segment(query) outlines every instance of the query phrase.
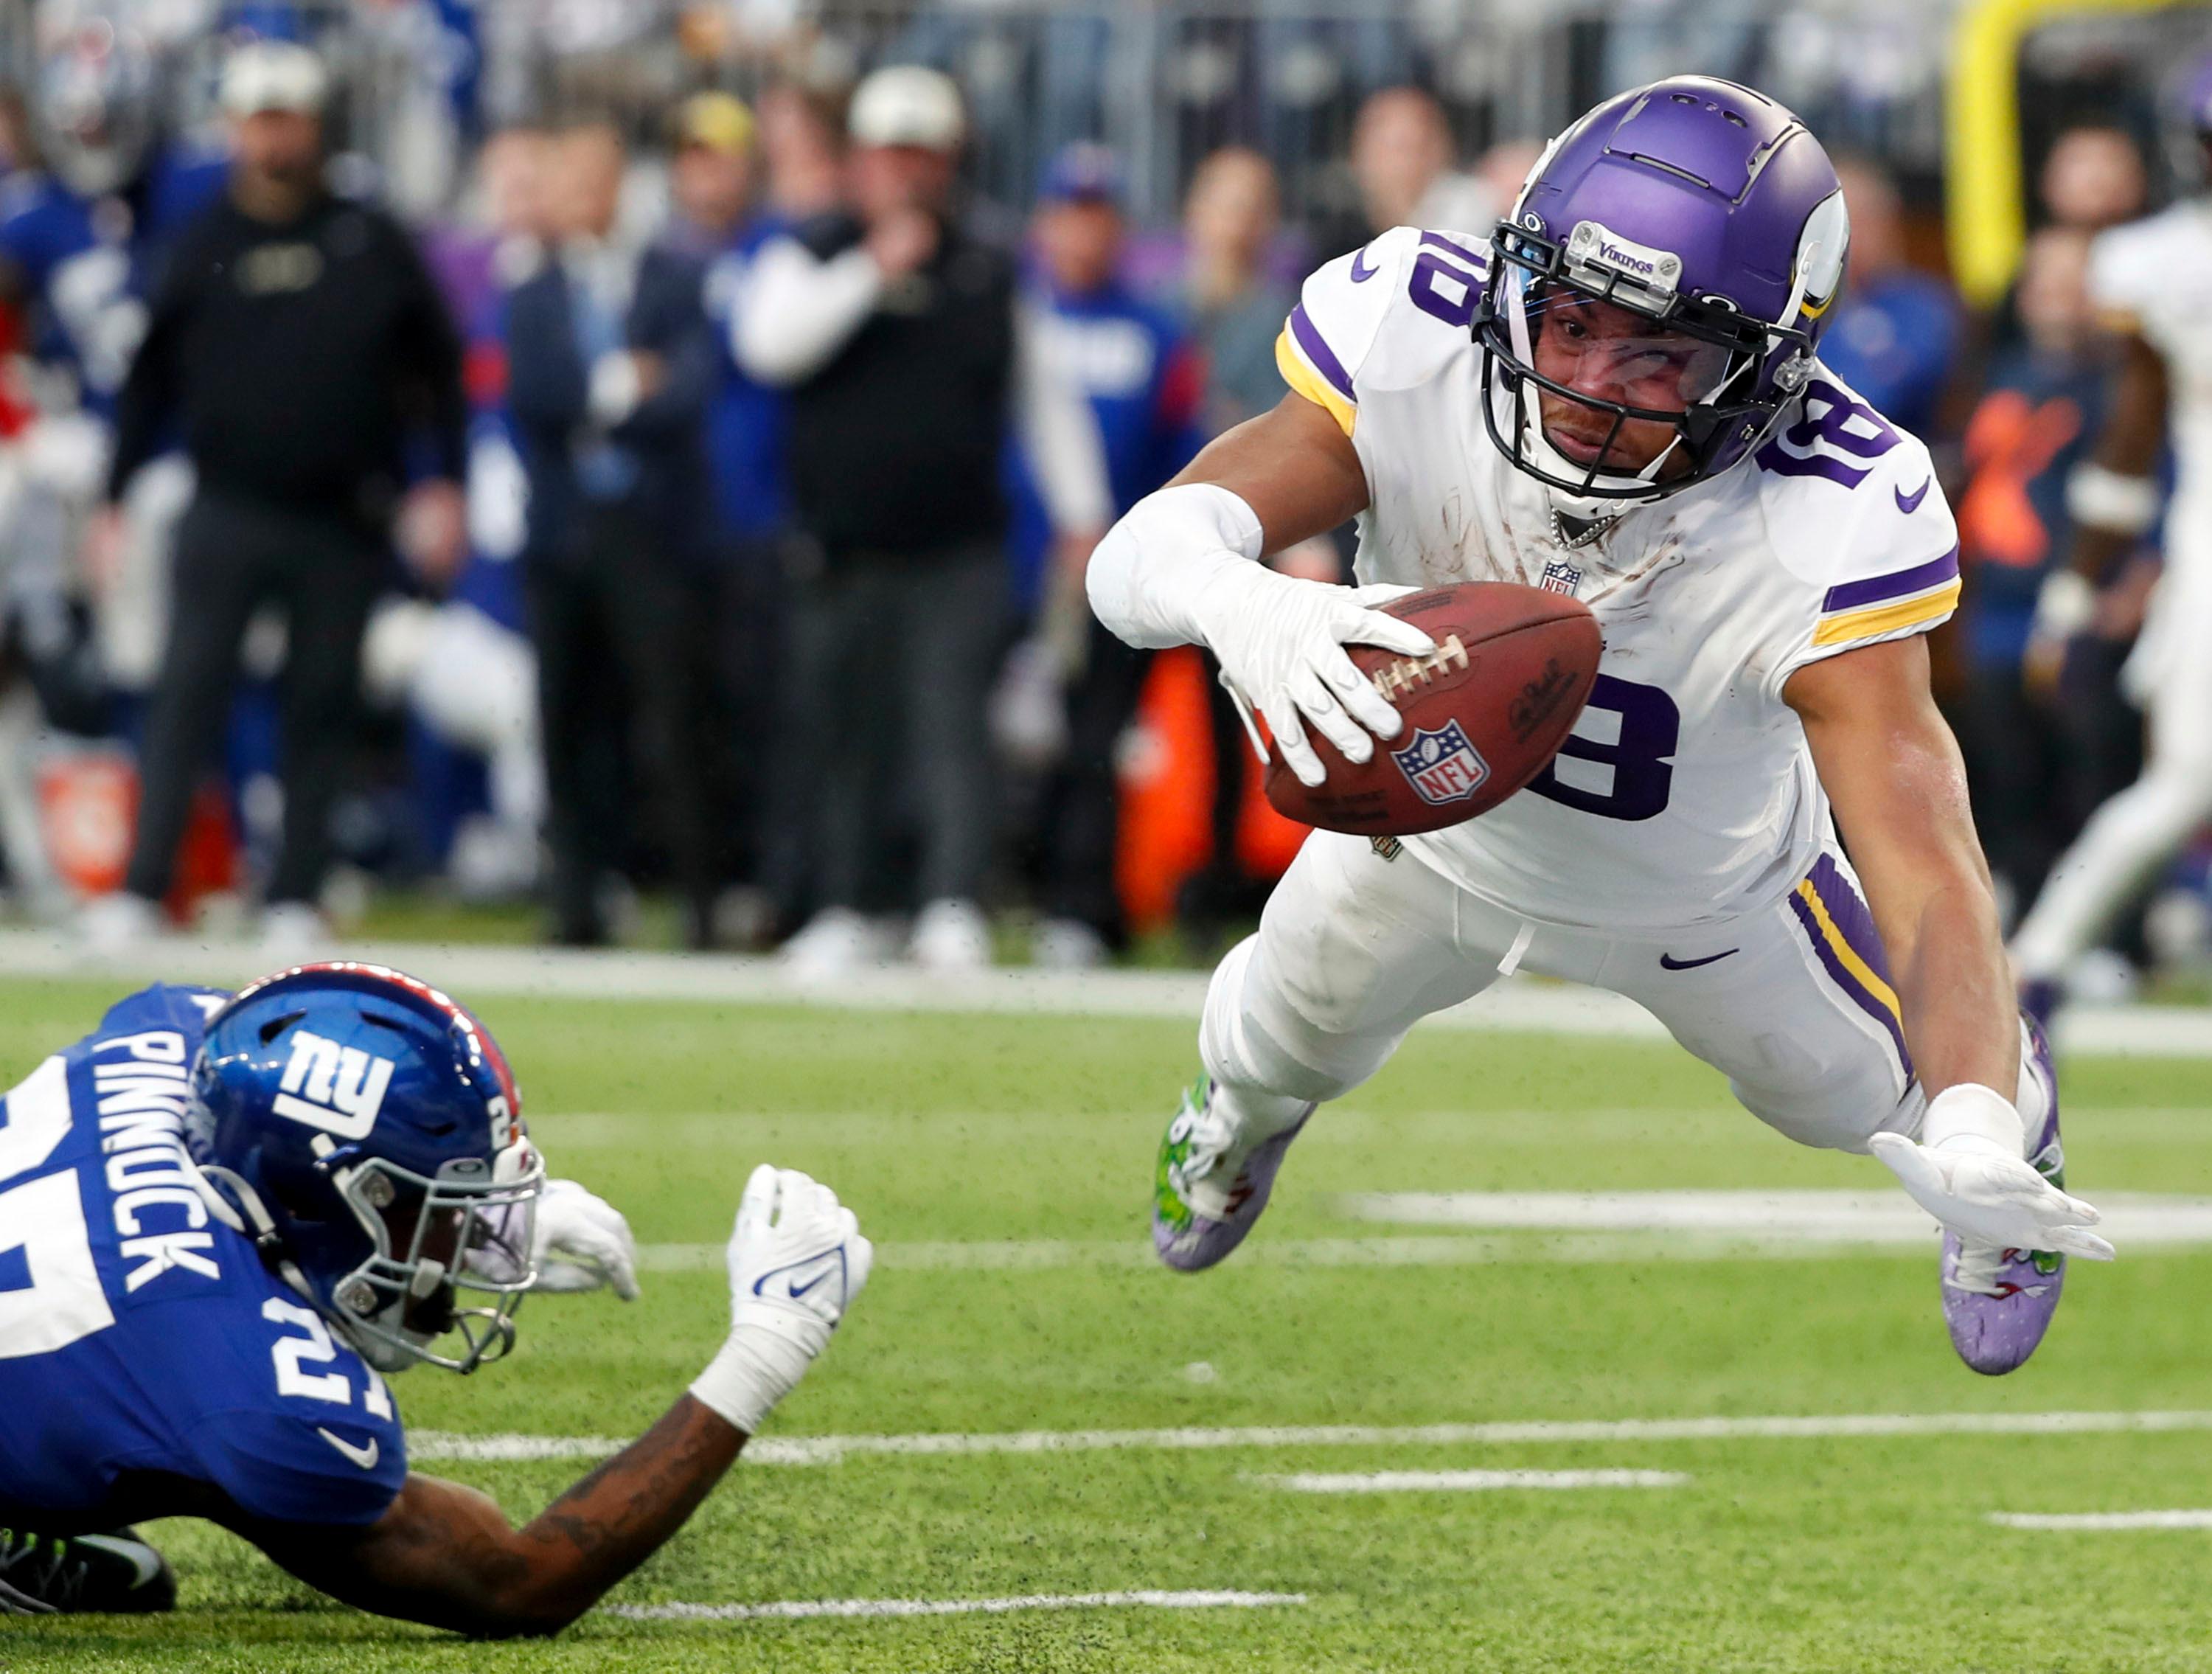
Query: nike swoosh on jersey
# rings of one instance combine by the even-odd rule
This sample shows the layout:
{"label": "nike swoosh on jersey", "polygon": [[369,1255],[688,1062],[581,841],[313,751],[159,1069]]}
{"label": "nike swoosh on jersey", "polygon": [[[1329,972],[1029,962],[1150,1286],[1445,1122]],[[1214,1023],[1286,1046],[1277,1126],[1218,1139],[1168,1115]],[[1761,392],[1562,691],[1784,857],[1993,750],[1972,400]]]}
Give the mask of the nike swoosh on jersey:
{"label": "nike swoosh on jersey", "polygon": [[317,1427],[317,1434],[362,1470],[373,1470],[378,1462],[380,1444],[373,1436],[365,1447],[351,1444],[323,1427]]}
{"label": "nike swoosh on jersey", "polygon": [[125,1559],[131,1564],[134,1573],[131,1588],[145,1586],[159,1577],[162,1565],[159,1555],[145,1543],[115,1536],[91,1534],[75,1537],[75,1543],[104,1551]]}
{"label": "nike swoosh on jersey", "polygon": [[1893,496],[1899,511],[1909,515],[1917,509],[1926,496],[1932,483],[1932,475],[1909,496],[1900,489],[1893,489]]}
{"label": "nike swoosh on jersey", "polygon": [[1725,959],[1741,951],[1739,947],[1729,949],[1716,954],[1687,960],[1678,960],[1662,952],[1658,962],[1662,969],[1672,971],[1686,971],[1711,964]]}
{"label": "nike swoosh on jersey", "polygon": [[1354,283],[1363,283],[1374,277],[1380,271],[1378,267],[1372,265],[1363,265],[1366,259],[1366,247],[1362,247],[1354,255],[1350,271],[1350,277]]}

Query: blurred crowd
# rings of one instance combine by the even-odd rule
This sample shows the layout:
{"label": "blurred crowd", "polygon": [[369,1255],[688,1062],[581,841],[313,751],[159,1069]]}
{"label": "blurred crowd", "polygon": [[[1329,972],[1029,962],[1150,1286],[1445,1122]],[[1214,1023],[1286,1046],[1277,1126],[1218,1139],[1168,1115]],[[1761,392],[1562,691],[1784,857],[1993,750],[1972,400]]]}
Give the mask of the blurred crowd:
{"label": "blurred crowd", "polygon": [[[1509,204],[1537,148],[1508,142],[1469,156],[1431,92],[1390,85],[1358,107],[1342,203],[1289,218],[1272,148],[1224,146],[1190,170],[1176,225],[1139,224],[1122,158],[1078,137],[1044,155],[1019,200],[979,191],[970,159],[975,115],[958,83],[920,65],[769,76],[748,101],[714,87],[643,107],[624,94],[620,41],[514,116],[444,124],[442,161],[410,186],[343,146],[328,50],[270,6],[224,36],[206,124],[164,121],[150,97],[161,50],[79,5],[0,108],[0,851],[18,908],[115,943],[248,901],[272,953],[305,952],[380,883],[539,905],[550,939],[581,947],[635,936],[640,894],[672,900],[683,946],[768,949],[817,974],[899,958],[953,971],[1005,955],[1010,907],[1040,962],[1088,966],[1168,923],[1206,944],[1252,910],[1295,838],[1257,798],[1239,726],[1196,654],[1134,654],[1091,621],[1079,576],[1103,529],[1218,434],[1281,399],[1274,342],[1304,271],[1404,222],[1480,231]],[[1943,691],[1968,752],[1980,825],[2008,903],[2024,909],[2092,810],[2140,767],[2142,727],[2122,674],[2158,560],[2154,528],[2066,644],[2039,628],[2038,594],[2071,547],[2064,483],[2096,438],[2117,366],[2086,283],[2091,239],[2148,210],[2153,179],[2135,135],[2084,125],[2050,144],[2019,280],[1993,317],[1970,315],[1927,259],[1926,228],[1873,157],[1840,157],[1854,222],[1850,288],[1825,357],[1887,416],[1936,443],[1961,525],[1967,606],[1941,647]],[[2201,853],[2154,897],[2148,934],[2171,957],[2206,943]],[[1334,580],[1349,552],[1320,541],[1275,562]],[[2142,913],[2122,929],[2116,972],[2147,957]]]}

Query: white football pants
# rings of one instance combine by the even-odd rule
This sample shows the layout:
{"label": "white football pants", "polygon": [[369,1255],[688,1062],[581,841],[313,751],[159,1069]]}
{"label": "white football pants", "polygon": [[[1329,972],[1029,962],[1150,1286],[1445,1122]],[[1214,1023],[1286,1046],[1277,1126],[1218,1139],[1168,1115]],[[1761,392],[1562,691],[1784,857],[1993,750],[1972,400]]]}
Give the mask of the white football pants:
{"label": "white football pants", "polygon": [[[1884,957],[1856,878],[1840,853],[1824,854],[1794,892],[1765,910],[1670,936],[1619,938],[1600,931],[1532,924],[1460,890],[1407,853],[1386,861],[1365,838],[1315,831],[1268,901],[1259,933],[1234,948],[1214,973],[1200,1026],[1200,1054],[1208,1074],[1253,1105],[1335,1099],[1375,1074],[1417,1020],[1480,994],[1508,966],[1613,991],[1644,1005],[1694,1055],[1721,1070],[1748,1110],[1786,1135],[1804,1144],[1862,1153],[1876,1130],[1917,1135],[1926,1101],[1911,1070]],[[2023,1074],[2019,1096],[2041,1105],[2037,1081]],[[2043,1109],[2022,1110],[2028,1134],[2040,1129]]]}

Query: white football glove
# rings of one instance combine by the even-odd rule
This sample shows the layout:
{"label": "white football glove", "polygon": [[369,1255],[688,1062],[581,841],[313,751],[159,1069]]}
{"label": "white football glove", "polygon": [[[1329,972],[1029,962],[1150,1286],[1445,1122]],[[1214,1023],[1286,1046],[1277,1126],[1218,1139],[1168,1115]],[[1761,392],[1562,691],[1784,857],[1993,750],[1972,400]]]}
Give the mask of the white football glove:
{"label": "white football glove", "polygon": [[[534,1291],[574,1294],[610,1285],[626,1302],[639,1295],[635,1240],[625,1218],[612,1206],[573,1180],[554,1179],[546,1181],[534,1202],[528,1258],[538,1271]],[[490,1208],[481,1218],[482,1233],[464,1257],[466,1271],[495,1283],[514,1283],[525,1269],[519,1248],[522,1209],[517,1205]]]}
{"label": "white football glove", "polygon": [[1419,589],[1384,584],[1348,587],[1285,576],[1255,562],[1221,564],[1189,602],[1189,612],[1222,667],[1224,685],[1265,716],[1284,761],[1304,785],[1322,784],[1325,770],[1304,734],[1308,721],[1352,764],[1365,763],[1373,754],[1374,737],[1394,738],[1402,729],[1402,717],[1346,654],[1346,644],[1371,644],[1407,655],[1427,655],[1437,648],[1429,634],[1375,607]]}
{"label": "white football glove", "polygon": [[547,1181],[538,1198],[533,1239],[533,1258],[538,1272],[537,1292],[580,1293],[608,1285],[625,1302],[639,1295],[635,1241],[624,1216],[609,1203],[572,1180],[556,1179]]}
{"label": "white football glove", "polygon": [[1868,1141],[1870,1152],[1895,1173],[1909,1194],[1947,1229],[1969,1242],[2000,1248],[2056,1251],[2095,1260],[2113,1259],[2113,1246],[2087,1228],[2101,1220],[2098,1209],[2050,1184],[2020,1154],[2020,1119],[2012,1102],[1993,1090],[1972,1083],[1948,1088],[1929,1104],[1923,1129],[1927,1144],[1893,1133],[1876,1133]]}
{"label": "white football glove", "polygon": [[754,1171],[744,1190],[726,1253],[732,1300],[731,1335],[721,1351],[690,1387],[690,1394],[748,1434],[755,1434],[771,1409],[795,1386],[866,1283],[872,1260],[872,1246],[832,1190],[801,1172],[763,1165]]}

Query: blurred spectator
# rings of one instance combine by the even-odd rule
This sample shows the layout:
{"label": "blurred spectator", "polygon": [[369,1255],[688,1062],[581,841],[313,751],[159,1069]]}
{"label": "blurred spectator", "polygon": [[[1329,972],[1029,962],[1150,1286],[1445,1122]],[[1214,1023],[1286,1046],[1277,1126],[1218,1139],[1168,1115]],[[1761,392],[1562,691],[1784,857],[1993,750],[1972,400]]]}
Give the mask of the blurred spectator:
{"label": "blurred spectator", "polygon": [[[685,942],[701,947],[713,941],[714,837],[704,790],[712,617],[701,603],[708,578],[708,493],[702,433],[720,358],[702,305],[702,268],[696,258],[665,247],[635,247],[614,237],[626,162],[623,141],[611,125],[587,122],[559,138],[550,217],[561,240],[552,257],[507,295],[508,400],[529,487],[524,579],[527,628],[538,654],[542,729],[547,758],[554,939],[569,946],[596,946],[608,936],[601,894],[623,861],[625,742],[635,742],[638,779],[651,795],[682,906]],[[623,693],[635,726],[625,734]]]}
{"label": "blurred spectator", "polygon": [[[1164,484],[1194,455],[1206,439],[1200,424],[1205,363],[1178,320],[1133,296],[1120,275],[1127,230],[1121,205],[1122,181],[1116,159],[1101,146],[1080,144],[1066,149],[1047,171],[1031,235],[1041,271],[1042,310],[1036,341],[1039,356],[1087,397],[1103,439],[1114,516]],[[1024,556],[1044,566],[1041,637],[1066,687],[1067,745],[1045,800],[1042,922],[1035,947],[1039,963],[1068,969],[1097,965],[1127,942],[1115,882],[1118,812],[1117,747],[1133,717],[1149,654],[1121,644],[1087,609],[1082,578],[1088,550],[1054,545],[1048,514],[1026,480],[1017,527]]]}
{"label": "blurred spectator", "polygon": [[1906,261],[1902,207],[1893,182],[1884,169],[1866,159],[1845,157],[1838,163],[1850,222],[1847,275],[1841,308],[1821,345],[1821,360],[1883,416],[1921,438],[1934,436],[1944,392],[1960,353],[1961,317],[1957,299],[1945,281],[1911,267]]}
{"label": "blurred spectator", "polygon": [[2028,686],[2025,664],[2038,595],[2046,574],[2063,563],[2074,533],[2066,508],[2066,482],[2101,427],[2113,362],[2111,343],[2096,332],[2087,286],[2089,235],[2077,228],[2051,227],[2033,236],[2026,249],[2016,289],[2024,341],[1993,360],[1963,442],[1966,481],[1956,503],[1963,563],[1969,575],[1963,619],[1965,683],[1958,717],[1979,831],[2005,900],[2018,904],[2033,899],[2086,809],[2074,812],[2069,768],[2069,712]]}
{"label": "blurred spectator", "polygon": [[791,82],[774,83],[762,96],[758,110],[760,143],[768,209],[793,222],[831,213],[842,201],[842,134],[820,97]]}
{"label": "blurred spectator", "polygon": [[2087,125],[2066,130],[2056,137],[2039,175],[2039,193],[2044,210],[2053,223],[2094,233],[2132,220],[2143,214],[2148,200],[2148,176],[2141,148],[2131,136],[2118,128]]}
{"label": "blurred spectator", "polygon": [[1273,407],[1286,392],[1274,358],[1274,344],[1296,297],[1268,276],[1264,264],[1279,227],[1279,191],[1274,167],[1261,154],[1246,148],[1228,148],[1207,156],[1193,176],[1183,212],[1188,257],[1182,294],[1194,332],[1205,354],[1208,375],[1206,424],[1212,435]]}
{"label": "blurred spectator", "polygon": [[[223,727],[246,624],[264,605],[281,606],[289,636],[282,690],[284,799],[282,846],[268,884],[265,932],[276,952],[295,954],[323,933],[315,909],[328,854],[330,813],[352,742],[361,640],[369,606],[386,576],[394,516],[414,563],[432,580],[450,576],[463,551],[465,419],[458,341],[443,305],[406,234],[384,213],[333,197],[323,180],[323,65],[304,47],[267,41],[238,49],[225,65],[221,90],[235,151],[228,195],[184,228],[154,301],[146,338],[120,396],[107,510],[94,528],[94,546],[111,548],[119,537],[112,506],[174,422],[197,471],[198,490],[179,532],[167,647],[143,735],[140,819],[124,893],[96,904],[88,934],[111,943],[150,931],[167,886],[194,785]],[[410,439],[427,445],[428,472],[402,495]]]}
{"label": "blurred spectator", "polygon": [[708,262],[705,306],[722,351],[718,383],[707,414],[706,439],[715,510],[711,595],[702,601],[712,618],[717,722],[700,769],[710,776],[715,830],[722,834],[721,876],[757,879],[765,869],[765,849],[802,828],[804,820],[776,804],[803,795],[775,752],[778,663],[785,625],[781,541],[788,517],[784,484],[785,397],[744,374],[729,347],[736,305],[753,258],[766,241],[787,229],[783,216],[762,203],[757,127],[749,107],[726,93],[696,94],[679,109],[671,184],[677,219],[671,237]]}
{"label": "blurred spectator", "polygon": [[1416,87],[1387,88],[1369,96],[1359,110],[1351,141],[1350,162],[1360,198],[1361,222],[1342,222],[1319,230],[1317,242],[1324,259],[1358,247],[1378,234],[1398,225],[1410,225],[1486,234],[1505,205],[1488,186],[1455,167],[1455,142],[1444,109],[1434,95]]}
{"label": "blurred spectator", "polygon": [[978,237],[955,208],[952,190],[965,122],[957,88],[936,71],[902,65],[871,74],[851,104],[850,210],[818,218],[763,247],[736,318],[736,352],[752,376],[791,389],[790,482],[795,515],[811,555],[797,587],[787,683],[795,709],[787,732],[818,787],[813,917],[785,951],[801,971],[833,971],[878,956],[874,928],[863,916],[889,794],[909,776],[921,837],[920,911],[909,947],[913,958],[936,969],[972,969],[988,963],[991,945],[980,898],[994,833],[986,709],[1008,618],[1000,450],[1017,405],[1060,540],[1095,539],[1107,516],[1095,423],[1079,397],[1022,350],[1012,257]]}

